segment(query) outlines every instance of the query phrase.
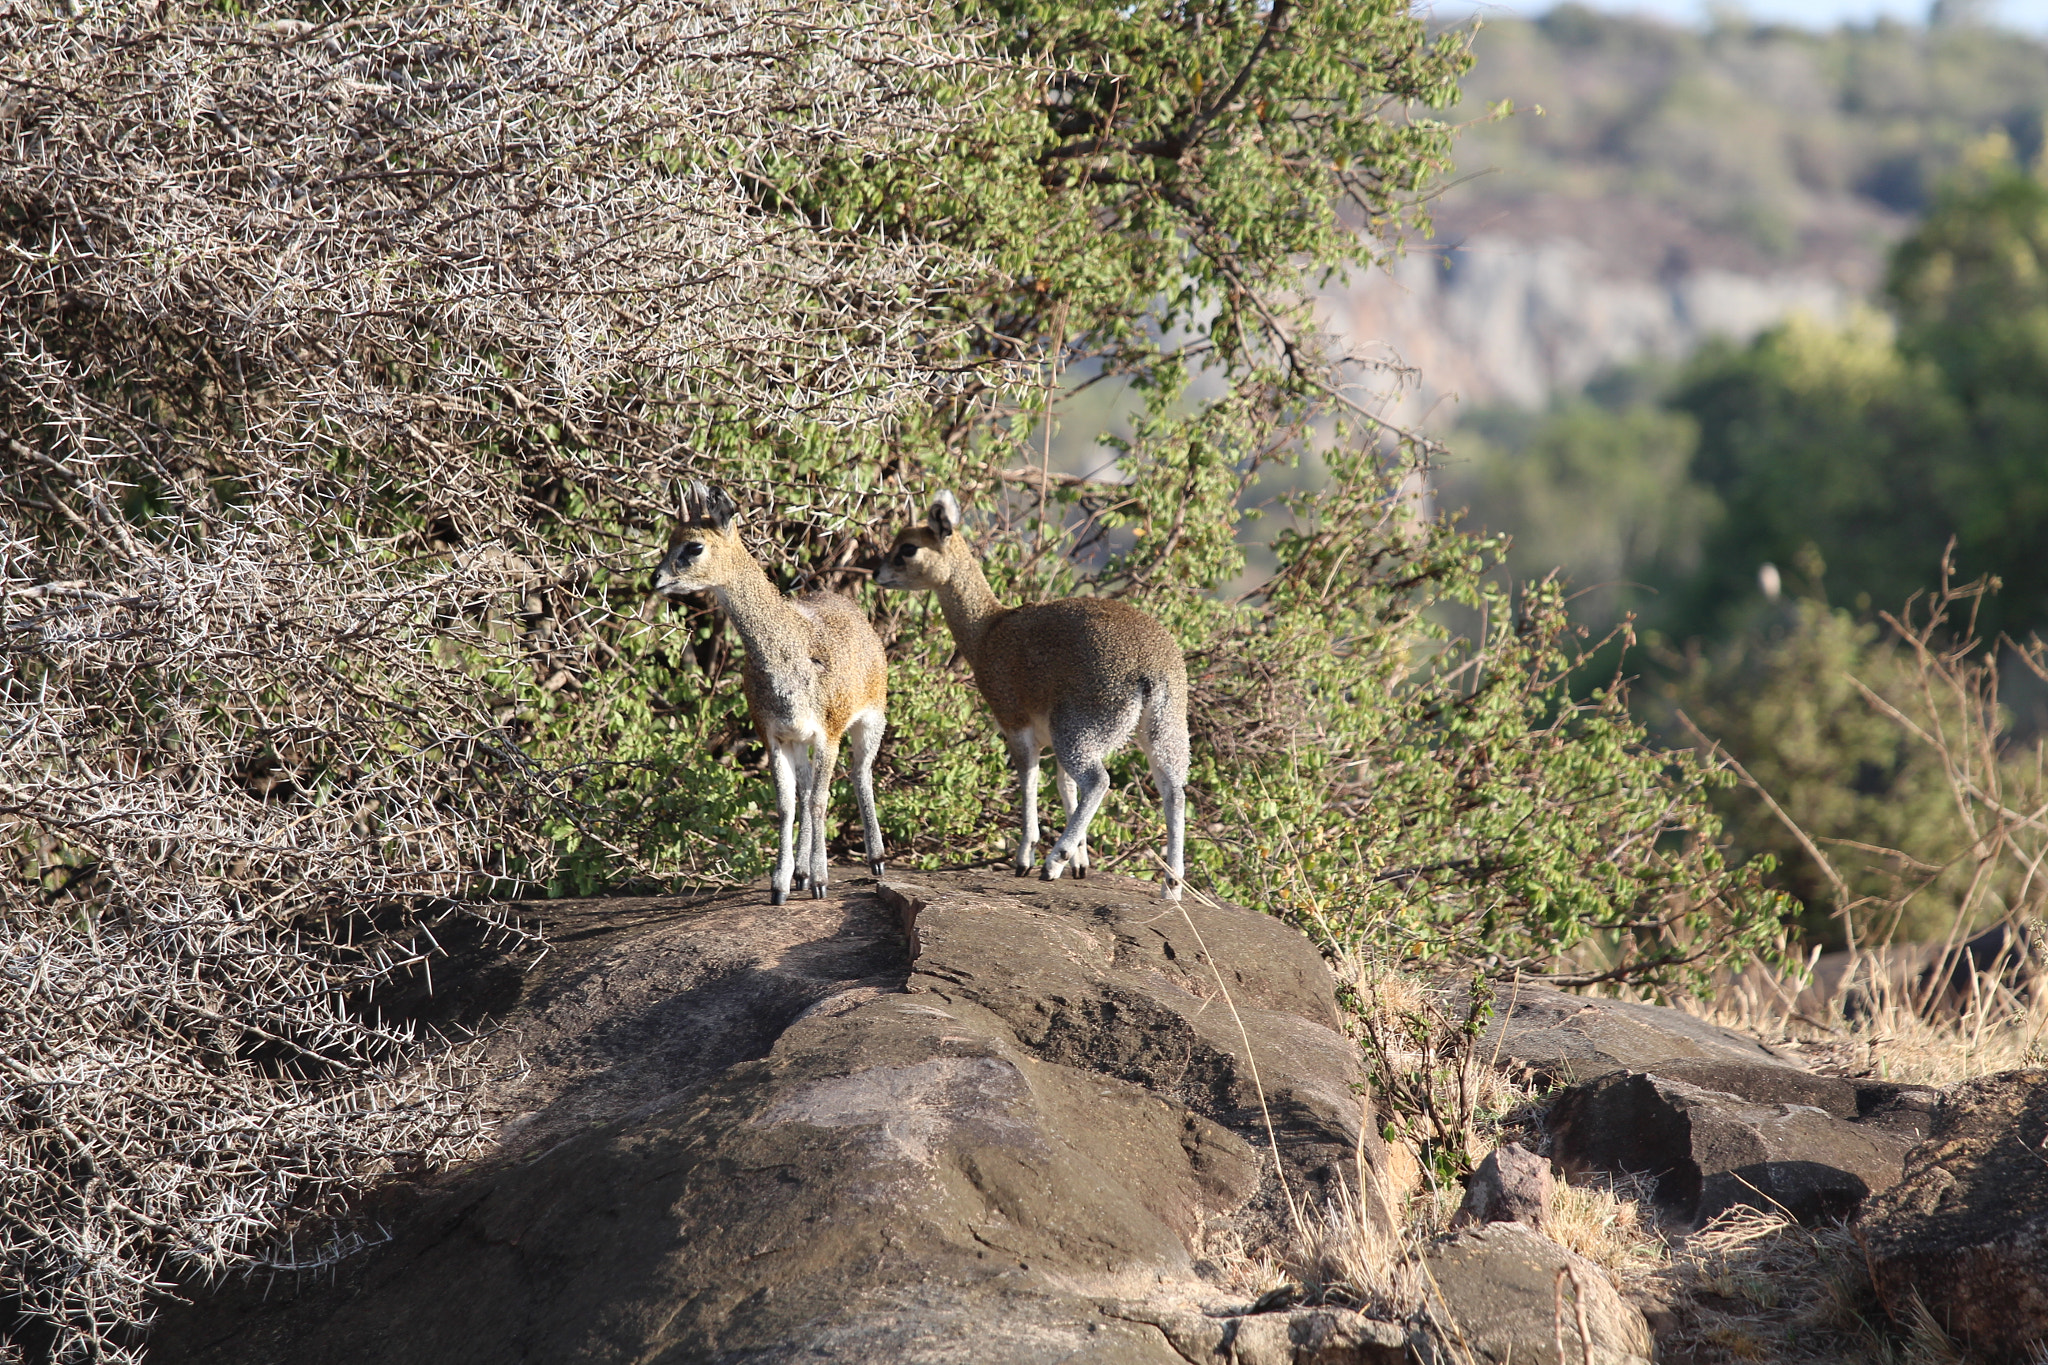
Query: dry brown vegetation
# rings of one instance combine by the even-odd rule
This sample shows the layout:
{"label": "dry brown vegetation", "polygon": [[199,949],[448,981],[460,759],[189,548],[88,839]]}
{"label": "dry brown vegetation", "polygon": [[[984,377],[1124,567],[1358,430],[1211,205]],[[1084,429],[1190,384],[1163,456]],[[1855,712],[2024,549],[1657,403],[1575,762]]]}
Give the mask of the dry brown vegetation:
{"label": "dry brown vegetation", "polygon": [[[1640,1182],[1624,1178],[1555,1187],[1544,1233],[1608,1272],[1629,1297],[1671,1315],[1677,1325],[1663,1349],[1698,1365],[1748,1361],[1946,1365],[1963,1356],[1930,1318],[1891,1322],[1876,1299],[1851,1229],[1843,1225],[1803,1228],[1778,1214],[1739,1208],[1694,1231],[1665,1224]],[[1379,1118],[1394,1131],[1387,1176],[1360,1168],[1361,1187],[1387,1192],[1400,1214],[1393,1236],[1348,1200],[1325,1211],[1299,1249],[1259,1266],[1266,1289],[1292,1276],[1308,1284],[1339,1284],[1362,1300],[1412,1312],[1422,1302],[1413,1264],[1423,1246],[1446,1231],[1464,1193],[1433,1143],[1440,1124],[1449,1123],[1460,1151],[1475,1164],[1503,1140],[1530,1140],[1529,1120],[1544,1108],[1546,1095],[1471,1047],[1457,1048],[1465,1016],[1437,1005],[1431,980],[1354,961],[1342,976],[1371,1015],[1359,1022],[1360,1038],[1379,1040],[1374,1066]],[[1932,1013],[1921,1007],[1913,982],[1836,996],[1803,1019],[1785,1006],[1808,983],[1800,976],[1751,973],[1712,998],[1665,1002],[1795,1051],[1816,1071],[1945,1087],[2012,1068],[2048,1064],[2048,1004],[1986,979],[1959,1005]],[[1435,1090],[1434,1112],[1418,1107],[1412,1096],[1425,1083]]]}

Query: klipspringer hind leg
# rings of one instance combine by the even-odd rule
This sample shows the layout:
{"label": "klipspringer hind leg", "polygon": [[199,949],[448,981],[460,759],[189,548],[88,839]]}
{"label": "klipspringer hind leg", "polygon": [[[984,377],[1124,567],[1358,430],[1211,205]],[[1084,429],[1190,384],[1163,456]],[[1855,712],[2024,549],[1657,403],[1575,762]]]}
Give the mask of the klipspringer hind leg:
{"label": "klipspringer hind leg", "polygon": [[1186,721],[1186,699],[1184,689],[1169,680],[1149,687],[1137,731],[1138,744],[1148,759],[1153,780],[1160,797],[1166,829],[1166,860],[1168,875],[1161,893],[1168,900],[1181,899],[1185,868],[1186,786],[1191,759]]}
{"label": "klipspringer hind leg", "polygon": [[814,899],[824,899],[828,883],[828,853],[830,786],[836,762],[838,744],[822,740],[816,747],[811,784],[805,811],[810,878],[809,885]]}
{"label": "klipspringer hind leg", "polygon": [[872,769],[886,726],[885,713],[878,708],[863,713],[854,719],[846,731],[848,766],[862,823],[865,851],[871,873],[879,878],[885,869],[883,836],[879,822],[873,786]]}
{"label": "klipspringer hind leg", "polygon": [[1013,768],[1019,780],[1022,811],[1021,840],[1013,862],[1014,874],[1021,877],[1028,875],[1033,865],[1039,835],[1038,798],[1041,747],[1034,727],[1028,725],[1023,730],[1006,736]]}
{"label": "klipspringer hind leg", "polygon": [[1136,701],[1112,715],[1070,712],[1054,714],[1051,720],[1054,751],[1060,766],[1076,785],[1074,807],[1058,840],[1048,852],[1042,875],[1045,880],[1056,880],[1070,865],[1078,848],[1085,848],[1089,825],[1107,795],[1110,779],[1103,760],[1128,740],[1139,719],[1140,708]]}
{"label": "klipspringer hind leg", "polygon": [[[1075,781],[1063,765],[1056,765],[1056,783],[1063,809],[1064,818],[1063,829],[1072,823],[1077,800]],[[1075,878],[1086,878],[1089,862],[1089,853],[1085,835],[1077,845],[1070,862],[1070,868]]]}
{"label": "klipspringer hind leg", "polygon": [[789,888],[802,891],[808,884],[811,861],[810,852],[810,826],[806,817],[812,778],[811,753],[808,744],[792,743],[792,762],[796,791],[796,832],[793,856],[793,870]]}
{"label": "klipspringer hind leg", "polygon": [[790,745],[778,742],[771,745],[770,754],[771,769],[776,792],[779,822],[779,841],[777,862],[771,875],[771,905],[786,904],[791,887],[794,859],[792,840],[800,798],[796,755]]}

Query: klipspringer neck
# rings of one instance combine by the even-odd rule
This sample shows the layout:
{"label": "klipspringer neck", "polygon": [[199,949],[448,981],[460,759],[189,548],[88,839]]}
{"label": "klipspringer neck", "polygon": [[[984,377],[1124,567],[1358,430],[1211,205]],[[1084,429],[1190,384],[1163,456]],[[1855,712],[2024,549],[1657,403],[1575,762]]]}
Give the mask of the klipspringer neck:
{"label": "klipspringer neck", "polygon": [[936,589],[944,617],[960,651],[972,663],[978,656],[979,650],[991,622],[1005,610],[989,586],[978,560],[968,555],[961,569],[957,569]]}
{"label": "klipspringer neck", "polygon": [[723,611],[740,636],[750,658],[759,667],[772,673],[807,660],[811,649],[806,620],[775,587],[759,564],[748,556],[729,581],[714,590]]}

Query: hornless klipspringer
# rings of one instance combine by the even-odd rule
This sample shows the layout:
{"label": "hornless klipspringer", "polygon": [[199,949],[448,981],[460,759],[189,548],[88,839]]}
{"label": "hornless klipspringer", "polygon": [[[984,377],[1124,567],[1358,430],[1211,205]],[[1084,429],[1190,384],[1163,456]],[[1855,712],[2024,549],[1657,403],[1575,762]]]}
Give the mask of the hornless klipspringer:
{"label": "hornless klipspringer", "polygon": [[770,756],[780,817],[779,855],[771,881],[771,903],[785,904],[793,879],[792,822],[801,808],[800,870],[794,883],[822,899],[827,887],[827,824],[830,784],[842,737],[850,741],[849,761],[871,872],[881,875],[884,856],[871,770],[885,730],[886,664],[882,644],[857,604],[827,590],[784,598],[742,543],[731,497],[700,482],[693,483],[685,499],[683,523],[655,578],[655,590],[665,596],[712,591],[744,642],[743,689],[752,717]]}
{"label": "hornless klipspringer", "polygon": [[1103,760],[1135,735],[1160,794],[1167,831],[1165,898],[1179,900],[1184,876],[1185,787],[1189,763],[1186,663],[1177,642],[1159,623],[1131,606],[1108,598],[1080,597],[1006,608],[998,602],[963,534],[958,502],[949,491],[933,501],[926,525],[903,530],[876,575],[879,586],[937,593],[948,626],[1004,736],[1021,785],[1024,829],[1013,867],[1020,877],[1031,871],[1038,836],[1037,801],[1040,753],[1048,745],[1054,752],[1066,826],[1047,854],[1042,877],[1054,880],[1070,867],[1079,878],[1088,870],[1087,828],[1107,793],[1110,778]]}

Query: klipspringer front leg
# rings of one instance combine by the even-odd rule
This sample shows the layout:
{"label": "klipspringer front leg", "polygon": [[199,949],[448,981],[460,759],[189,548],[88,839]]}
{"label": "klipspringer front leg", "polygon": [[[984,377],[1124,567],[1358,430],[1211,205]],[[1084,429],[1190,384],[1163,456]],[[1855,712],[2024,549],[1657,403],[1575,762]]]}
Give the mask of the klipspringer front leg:
{"label": "klipspringer front leg", "polygon": [[779,821],[779,849],[777,861],[771,876],[771,904],[779,906],[786,903],[791,886],[794,861],[792,842],[800,795],[796,758],[789,745],[776,742],[771,752],[771,768],[776,791]]}
{"label": "klipspringer front leg", "polygon": [[1039,758],[1040,748],[1034,732],[1028,729],[1021,734],[1008,737],[1012,763],[1019,779],[1022,808],[1021,840],[1014,862],[1015,876],[1027,876],[1032,869],[1039,832],[1037,801],[1040,776]]}
{"label": "klipspringer front leg", "polygon": [[814,900],[825,898],[828,881],[828,852],[830,788],[837,757],[836,745],[821,743],[817,749],[805,810],[805,824],[808,831],[809,883]]}

